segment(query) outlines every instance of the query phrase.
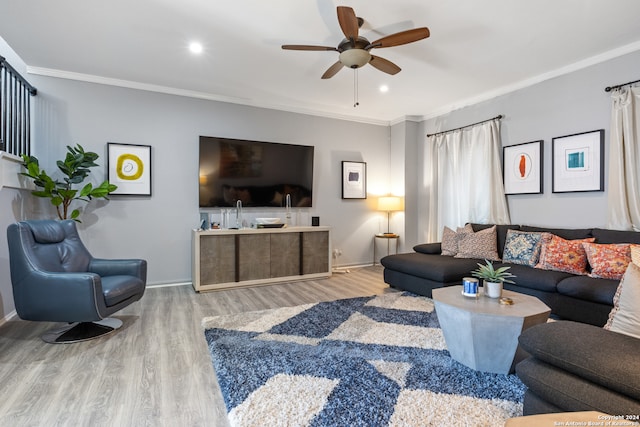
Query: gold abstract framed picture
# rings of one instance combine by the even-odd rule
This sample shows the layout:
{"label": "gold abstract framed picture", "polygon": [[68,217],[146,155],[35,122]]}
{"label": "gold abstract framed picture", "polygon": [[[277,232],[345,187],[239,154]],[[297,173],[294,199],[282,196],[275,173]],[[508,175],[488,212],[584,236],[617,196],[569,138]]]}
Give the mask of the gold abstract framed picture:
{"label": "gold abstract framed picture", "polygon": [[543,193],[543,140],[530,142],[503,147],[503,160],[504,190],[506,195],[523,194],[538,194]]}
{"label": "gold abstract framed picture", "polygon": [[151,181],[151,146],[147,145],[108,143],[108,179],[110,183],[115,184],[118,188],[111,195],[117,195],[151,196],[152,192]]}
{"label": "gold abstract framed picture", "polygon": [[604,191],[604,129],[552,138],[552,193]]}

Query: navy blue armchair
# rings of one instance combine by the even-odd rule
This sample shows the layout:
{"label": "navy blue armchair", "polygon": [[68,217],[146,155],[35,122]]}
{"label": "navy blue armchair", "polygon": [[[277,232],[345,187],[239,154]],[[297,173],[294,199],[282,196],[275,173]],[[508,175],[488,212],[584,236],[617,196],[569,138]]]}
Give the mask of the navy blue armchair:
{"label": "navy blue armchair", "polygon": [[31,220],[11,224],[7,230],[11,278],[16,312],[21,319],[34,321],[65,322],[69,324],[46,333],[41,337],[47,342],[62,343],[82,341],[110,333],[121,326],[122,322],[109,316],[143,297],[146,284],[147,265],[145,260],[135,259],[110,260],[93,258],[80,239],[74,221]]}

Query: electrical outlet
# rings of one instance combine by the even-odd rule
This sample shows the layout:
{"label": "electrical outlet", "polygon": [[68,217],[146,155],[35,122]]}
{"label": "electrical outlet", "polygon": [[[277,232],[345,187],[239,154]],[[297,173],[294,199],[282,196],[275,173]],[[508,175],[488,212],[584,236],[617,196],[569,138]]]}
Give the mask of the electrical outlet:
{"label": "electrical outlet", "polygon": [[333,249],[333,258],[336,259],[342,255],[342,251],[343,250],[335,248],[337,249]]}

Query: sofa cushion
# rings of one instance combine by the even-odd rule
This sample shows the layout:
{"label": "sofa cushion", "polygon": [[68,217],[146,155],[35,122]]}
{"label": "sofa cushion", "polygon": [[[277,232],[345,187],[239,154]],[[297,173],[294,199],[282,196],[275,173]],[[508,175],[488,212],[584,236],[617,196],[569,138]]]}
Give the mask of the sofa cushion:
{"label": "sofa cushion", "polygon": [[520,264],[535,267],[538,261],[542,244],[543,233],[537,232],[525,232],[517,230],[508,230],[503,253],[503,261],[515,264]]}
{"label": "sofa cushion", "polygon": [[441,247],[441,243],[427,243],[423,244],[419,244],[413,247],[413,251],[426,254],[441,254],[442,249]]}
{"label": "sofa cushion", "polygon": [[640,268],[632,263],[629,266],[623,278],[618,287],[613,301],[614,306],[610,313],[609,318],[604,328],[616,332],[632,336],[636,338],[640,338],[640,310],[637,308],[640,307]]}
{"label": "sofa cushion", "polygon": [[619,280],[593,278],[586,276],[574,276],[572,275],[560,281],[557,286],[557,292],[562,295],[591,302],[612,306],[615,293],[619,283]]}
{"label": "sofa cushion", "polygon": [[542,269],[560,271],[578,275],[587,275],[587,260],[586,253],[582,245],[583,242],[593,242],[595,238],[590,238],[574,240],[568,240],[553,234],[543,235],[543,241],[539,261],[535,268]]}
{"label": "sofa cushion", "polygon": [[516,277],[512,279],[517,286],[541,291],[554,293],[557,292],[557,285],[563,280],[567,278],[573,277],[570,273],[548,270],[541,270],[522,265],[503,263],[493,265],[497,268],[500,266],[511,266],[509,272],[515,275]]}
{"label": "sofa cushion", "polygon": [[558,321],[533,326],[525,330],[519,337],[519,342],[523,349],[537,359],[581,378],[636,399],[640,399],[640,345],[640,340],[629,336],[605,330],[596,326],[568,321]]}
{"label": "sofa cushion", "polygon": [[442,239],[442,255],[449,256],[455,256],[458,252],[459,241],[463,234],[469,233],[473,233],[472,227],[468,224],[463,227],[458,227],[456,231],[454,231],[448,227],[444,227]]}
{"label": "sofa cushion", "polygon": [[621,280],[631,260],[630,244],[621,243],[615,244],[582,243],[586,253],[591,272],[588,276],[596,278],[603,278]]}
{"label": "sofa cushion", "polygon": [[594,228],[592,231],[592,236],[596,238],[596,243],[629,243],[640,244],[640,232],[629,231],[625,230],[611,230],[598,228]]}
{"label": "sofa cushion", "polygon": [[522,231],[539,232],[548,232],[565,239],[572,240],[582,239],[592,237],[592,229],[570,229],[552,228],[548,228],[533,226],[522,225],[520,228]]}
{"label": "sofa cushion", "polygon": [[462,278],[471,275],[471,271],[477,268],[478,259],[460,259],[452,257],[432,254],[414,253],[405,253],[383,257],[380,262],[386,268],[392,270],[400,271],[407,274],[443,283],[461,282]]}
{"label": "sofa cushion", "polygon": [[454,256],[457,258],[465,258],[484,259],[494,261],[500,261],[500,260],[497,250],[497,233],[496,226],[494,226],[477,232],[463,233],[458,240],[458,253]]}
{"label": "sofa cushion", "polygon": [[[581,377],[532,357],[530,357],[516,365],[516,374],[528,388],[524,400],[524,413],[529,415],[534,413],[536,405],[545,411],[556,407],[561,408],[555,412],[571,412],[593,410],[609,414],[638,414],[638,400],[598,384],[593,383]],[[584,425],[580,423],[568,423],[556,422],[556,425]],[[555,425],[552,424],[539,423],[531,425]],[[531,397],[535,398],[531,409]],[[551,402],[545,405],[541,402]],[[575,353],[586,354],[579,351]],[[558,419],[566,419],[559,416]]]}
{"label": "sofa cushion", "polygon": [[[520,225],[508,224],[496,224],[497,236],[497,245],[498,255],[501,259],[503,255],[503,251],[505,244],[507,231],[511,229],[516,230],[520,229]],[[472,228],[476,232],[489,228],[493,226],[493,224],[483,224],[471,223]]]}

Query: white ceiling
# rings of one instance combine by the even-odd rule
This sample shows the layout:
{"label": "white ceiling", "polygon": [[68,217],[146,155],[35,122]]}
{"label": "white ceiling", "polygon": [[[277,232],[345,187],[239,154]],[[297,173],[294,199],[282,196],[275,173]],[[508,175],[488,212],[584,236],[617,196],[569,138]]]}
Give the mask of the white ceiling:
{"label": "white ceiling", "polygon": [[[636,0],[323,0],[19,0],[0,0],[0,36],[23,58],[32,73],[75,78],[266,107],[374,122],[392,122],[406,116],[429,117],[597,62],[640,49],[640,1]],[[375,50],[375,54],[398,64],[403,70],[392,77],[368,65],[358,71],[359,106],[354,108],[354,71],[345,68],[328,81],[319,78],[337,59],[338,52],[281,50],[281,44],[305,44],[337,46],[343,37],[335,15],[337,5],[351,6],[365,21],[360,33],[370,40],[416,27],[428,26],[432,37],[407,45]],[[186,46],[194,39],[204,44],[204,54],[192,56]],[[380,94],[378,87],[385,84],[390,90]]]}

